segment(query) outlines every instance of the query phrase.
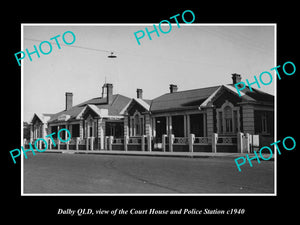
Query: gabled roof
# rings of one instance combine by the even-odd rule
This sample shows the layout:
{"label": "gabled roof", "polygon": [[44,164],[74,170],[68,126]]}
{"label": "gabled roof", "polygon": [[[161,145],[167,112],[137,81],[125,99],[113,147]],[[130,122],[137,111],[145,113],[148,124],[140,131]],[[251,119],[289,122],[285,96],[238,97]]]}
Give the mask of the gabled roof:
{"label": "gabled roof", "polygon": [[225,89],[237,96],[241,99],[241,102],[247,102],[269,104],[274,104],[274,96],[256,89],[252,88],[252,93],[247,85],[245,89],[241,90],[241,96],[240,98],[236,89],[233,84],[225,84],[227,85],[222,85],[205,88],[193,89],[194,90],[181,91],[170,93],[165,94],[153,100],[151,106],[150,111],[153,112],[167,111],[176,110],[195,109],[205,107],[218,96],[217,94],[223,89]]}
{"label": "gabled roof", "polygon": [[[68,110],[64,110],[55,114],[35,114],[36,118],[44,122],[70,121],[79,119],[86,108],[92,109],[97,115],[106,117],[118,117],[124,114],[132,102],[136,102],[146,110],[152,112],[174,111],[179,110],[197,109],[210,106],[211,103],[221,94],[224,89],[235,95],[239,98],[241,103],[245,102],[246,103],[250,102],[260,104],[274,104],[274,96],[253,88],[252,89],[252,93],[247,85],[243,90],[241,90],[242,95],[240,98],[237,91],[233,84],[228,84],[224,85],[221,85],[204,88],[195,89],[164,94],[152,100],[140,99],[137,98],[131,99],[125,96],[118,94],[112,95],[111,105],[107,103],[107,98],[103,98],[99,97],[91,99],[72,107]],[[107,116],[103,114],[106,109],[108,113]]]}
{"label": "gabled roof", "polygon": [[[246,86],[245,89],[244,89],[240,91],[246,95],[241,98],[245,101],[251,101],[265,103],[274,103],[274,96],[265,92],[259,90],[253,87],[251,92],[249,86]],[[230,86],[233,87],[236,91],[236,89],[233,84],[229,84],[226,86]]]}
{"label": "gabled roof", "polygon": [[108,110],[106,109],[99,108],[95,105],[89,104],[88,103],[76,117],[76,119],[80,119],[81,117],[87,109],[91,109],[98,117],[101,117],[108,116]]}
{"label": "gabled roof", "polygon": [[35,119],[37,119],[41,121],[43,123],[47,123],[50,119],[52,115],[53,117],[53,114],[45,113],[40,113],[42,114],[38,113],[34,113],[34,114],[30,122],[33,123]]}
{"label": "gabled roof", "polygon": [[205,100],[217,90],[220,86],[215,86],[213,87],[203,88],[184,91],[179,91],[171,93],[168,93],[156,98],[152,101],[151,107],[151,111],[177,110],[183,109],[196,108],[200,106]]}
{"label": "gabled roof", "polygon": [[150,109],[151,100],[146,100],[138,98],[133,98],[122,110],[120,113],[121,114],[123,114],[127,111],[129,107],[132,103],[132,102],[136,102],[142,106],[146,111],[149,111]]}
{"label": "gabled roof", "polygon": [[125,96],[118,94],[114,95],[112,95],[112,100],[111,104],[107,104],[107,98],[103,98],[99,97],[91,99],[72,107],[68,110],[64,110],[53,115],[49,121],[50,123],[53,122],[57,122],[59,117],[60,116],[64,114],[70,116],[69,121],[79,119],[80,113],[82,113],[86,106],[88,106],[96,112],[101,114],[101,110],[99,109],[107,109],[108,113],[108,116],[120,116],[120,113],[122,109],[126,106],[131,99]]}

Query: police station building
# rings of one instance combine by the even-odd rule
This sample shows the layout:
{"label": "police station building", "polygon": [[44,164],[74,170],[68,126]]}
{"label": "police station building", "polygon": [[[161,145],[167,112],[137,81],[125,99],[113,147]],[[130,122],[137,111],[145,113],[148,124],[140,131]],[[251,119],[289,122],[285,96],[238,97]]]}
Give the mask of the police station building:
{"label": "police station building", "polygon": [[[241,97],[233,85],[241,81],[241,75],[232,73],[232,82],[228,84],[190,90],[179,91],[177,85],[173,84],[166,88],[166,93],[153,99],[144,99],[142,89],[137,89],[136,99],[113,93],[113,84],[105,83],[99,91],[100,96],[73,106],[73,93],[65,93],[65,109],[55,114],[34,114],[30,124],[30,140],[25,141],[34,143],[36,139],[41,138],[48,140],[48,149],[83,150],[103,150],[112,151],[116,150],[127,151],[154,151],[177,152],[251,152],[256,147],[268,145],[274,141],[274,96],[253,88],[251,92],[248,86],[242,90]],[[51,140],[45,136],[63,128],[67,128],[71,134],[71,140],[65,143],[60,143],[57,136],[53,136],[57,146],[53,145]],[[60,136],[67,135],[66,132]]]}

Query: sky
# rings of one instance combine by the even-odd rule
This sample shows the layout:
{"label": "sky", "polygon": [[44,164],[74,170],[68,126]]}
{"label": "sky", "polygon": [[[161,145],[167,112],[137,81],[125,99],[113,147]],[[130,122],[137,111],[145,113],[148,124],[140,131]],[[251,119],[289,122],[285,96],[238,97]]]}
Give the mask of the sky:
{"label": "sky", "polygon": [[[52,52],[46,55],[41,54],[39,59],[36,54],[31,55],[32,61],[26,56],[22,61],[23,93],[23,120],[29,122],[35,113],[56,113],[65,109],[65,92],[73,92],[73,106],[89,99],[101,96],[103,82],[112,83],[114,94],[121,94],[131,98],[136,96],[136,88],[143,88],[143,98],[152,99],[169,92],[169,84],[176,84],[179,91],[232,83],[231,74],[236,73],[241,74],[243,80],[255,81],[253,75],[258,77],[261,72],[268,71],[275,66],[274,27],[272,24],[233,25],[209,24],[180,24],[180,28],[174,23],[170,32],[166,34],[160,33],[159,38],[155,33],[151,33],[152,41],[146,36],[140,40],[141,46],[137,43],[134,33],[147,27],[149,31],[153,30],[153,24],[129,24],[125,25],[115,24],[66,24],[62,25],[54,24],[23,24],[22,52],[27,48],[29,52],[34,51],[34,45],[38,48],[41,41],[49,41],[52,45]],[[74,44],[66,45],[61,38],[66,31],[72,31],[76,38]],[[261,90],[274,95],[274,78],[272,84],[265,86],[261,85]],[[49,39],[58,35],[58,39],[61,49],[57,47],[55,40]],[[65,34],[66,42],[71,42],[73,37],[69,34]],[[107,57],[112,52],[118,57],[113,59]],[[45,52],[49,50],[47,44],[42,44]],[[169,27],[161,28],[167,32]]]}

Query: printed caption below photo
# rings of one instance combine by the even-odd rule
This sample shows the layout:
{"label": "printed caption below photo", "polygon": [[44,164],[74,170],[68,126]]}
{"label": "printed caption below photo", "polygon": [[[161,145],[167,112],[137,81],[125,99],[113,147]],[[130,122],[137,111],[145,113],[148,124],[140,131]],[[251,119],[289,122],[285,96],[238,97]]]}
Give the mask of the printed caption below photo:
{"label": "printed caption below photo", "polygon": [[57,211],[57,215],[78,216],[83,216],[106,215],[110,216],[125,215],[244,215],[247,211],[243,208],[230,208],[226,209],[210,208],[199,209],[193,208],[167,209],[157,209],[153,208],[147,209],[137,209],[133,208],[127,209],[120,208],[112,209],[101,209],[81,208],[75,209],[67,208],[59,208]]}

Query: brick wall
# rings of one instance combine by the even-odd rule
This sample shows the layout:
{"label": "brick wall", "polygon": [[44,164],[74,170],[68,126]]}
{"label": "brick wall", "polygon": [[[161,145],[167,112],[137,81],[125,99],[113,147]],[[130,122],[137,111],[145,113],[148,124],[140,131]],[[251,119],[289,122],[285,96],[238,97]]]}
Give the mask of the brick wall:
{"label": "brick wall", "polygon": [[[214,127],[213,108],[209,108],[206,110],[207,114],[207,136],[210,137],[211,137],[214,132]],[[209,143],[211,143],[211,139],[209,139]]]}
{"label": "brick wall", "polygon": [[254,129],[255,131],[254,124],[254,107],[251,105],[244,105],[243,107],[242,105],[243,121],[242,119],[243,125],[243,132],[246,133],[254,134]]}

